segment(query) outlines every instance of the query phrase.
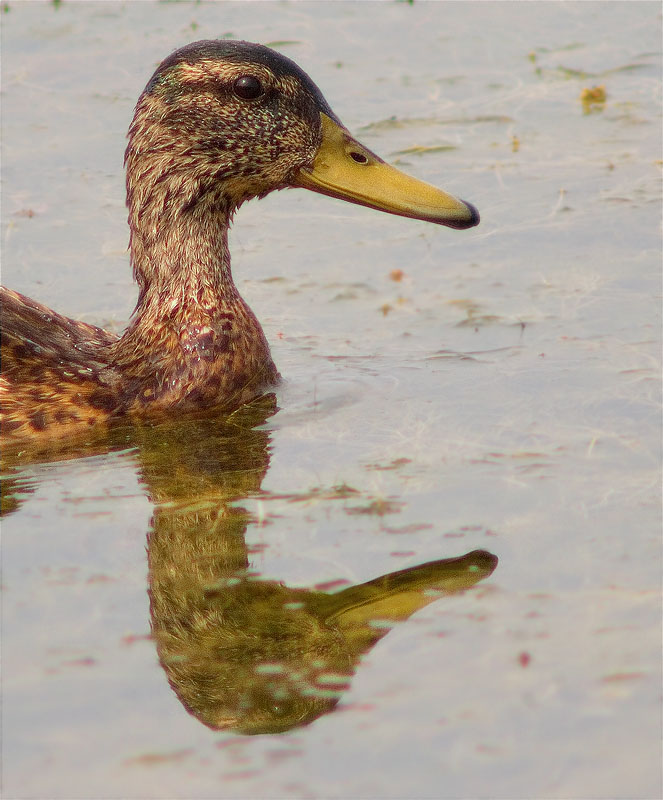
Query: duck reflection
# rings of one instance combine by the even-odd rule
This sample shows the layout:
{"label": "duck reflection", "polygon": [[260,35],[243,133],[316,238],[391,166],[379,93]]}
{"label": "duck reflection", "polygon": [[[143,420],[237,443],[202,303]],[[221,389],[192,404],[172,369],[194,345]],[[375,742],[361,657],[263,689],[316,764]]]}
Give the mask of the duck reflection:
{"label": "duck reflection", "polygon": [[[498,558],[482,550],[397,571],[335,593],[288,587],[252,572],[245,534],[253,519],[240,502],[261,493],[261,484],[269,465],[270,435],[263,425],[275,410],[275,398],[269,395],[222,420],[203,418],[112,431],[112,437],[77,452],[75,443],[52,454],[23,452],[11,461],[61,459],[135,446],[142,479],[155,508],[148,536],[149,594],[152,632],[160,662],[174,691],[187,710],[210,728],[233,730],[242,734],[279,733],[305,724],[334,709],[362,658],[393,626],[441,596],[469,588],[492,573]],[[10,469],[5,483],[7,511],[15,510]]]}
{"label": "duck reflection", "polygon": [[269,409],[247,409],[210,435],[209,426],[180,425],[151,434],[142,444],[143,476],[156,506],[148,548],[151,624],[159,658],[173,689],[187,710],[212,729],[229,729],[246,734],[282,732],[306,724],[334,708],[362,657],[396,624],[441,596],[466,589],[492,573],[498,560],[486,551],[474,551],[461,557],[436,561],[384,575],[374,580],[333,593],[284,586],[250,572],[245,533],[251,515],[235,503],[258,492],[269,462],[268,433],[254,426]]}

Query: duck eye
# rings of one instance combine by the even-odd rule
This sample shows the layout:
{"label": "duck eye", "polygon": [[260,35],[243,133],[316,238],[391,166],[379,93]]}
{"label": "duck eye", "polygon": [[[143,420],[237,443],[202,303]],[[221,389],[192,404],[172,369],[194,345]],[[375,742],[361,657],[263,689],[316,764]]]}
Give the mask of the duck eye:
{"label": "duck eye", "polygon": [[238,78],[233,84],[233,91],[238,98],[245,100],[250,100],[255,99],[263,93],[263,88],[261,82],[255,77],[251,75],[246,75]]}

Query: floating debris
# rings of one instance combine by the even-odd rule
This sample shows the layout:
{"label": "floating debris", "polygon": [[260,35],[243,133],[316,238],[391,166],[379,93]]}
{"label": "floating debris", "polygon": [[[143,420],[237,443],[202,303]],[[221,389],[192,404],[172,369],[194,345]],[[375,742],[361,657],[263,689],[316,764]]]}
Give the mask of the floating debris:
{"label": "floating debris", "polygon": [[584,88],[581,93],[579,98],[582,104],[584,113],[588,114],[594,111],[602,111],[605,104],[607,95],[604,84],[590,88]]}

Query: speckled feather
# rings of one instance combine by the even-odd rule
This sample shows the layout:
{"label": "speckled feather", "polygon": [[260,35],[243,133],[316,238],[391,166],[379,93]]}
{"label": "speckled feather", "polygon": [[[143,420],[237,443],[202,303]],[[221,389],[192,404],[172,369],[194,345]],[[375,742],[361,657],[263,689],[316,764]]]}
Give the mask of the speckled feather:
{"label": "speckled feather", "polygon": [[[267,48],[242,42],[197,42],[174,53],[159,66],[138,102],[129,131],[126,157],[131,262],[139,290],[138,302],[126,332],[119,338],[99,328],[69,319],[15,292],[2,288],[2,330],[1,431],[4,441],[41,436],[62,436],[122,417],[142,418],[209,408],[229,411],[256,397],[275,384],[279,377],[260,324],[236,290],[231,274],[227,232],[233,212],[246,200],[286,186],[296,170],[312,161],[320,142],[320,112],[334,116],[316,86],[297,65]],[[231,90],[235,79],[245,75],[257,76],[266,91],[259,105],[237,98]]]}

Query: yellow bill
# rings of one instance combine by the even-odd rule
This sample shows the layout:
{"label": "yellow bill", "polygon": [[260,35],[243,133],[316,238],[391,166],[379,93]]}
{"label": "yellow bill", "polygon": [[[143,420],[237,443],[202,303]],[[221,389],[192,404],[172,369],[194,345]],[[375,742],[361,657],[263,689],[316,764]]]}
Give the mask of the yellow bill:
{"label": "yellow bill", "polygon": [[480,222],[479,213],[474,206],[404,173],[388,164],[352,137],[347,130],[322,112],[322,142],[311,165],[297,170],[292,185],[302,187],[327,195],[390,213],[431,222],[458,229],[463,229],[475,226]]}

